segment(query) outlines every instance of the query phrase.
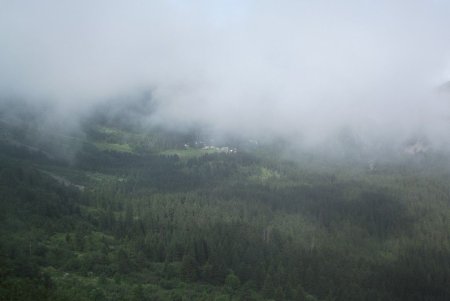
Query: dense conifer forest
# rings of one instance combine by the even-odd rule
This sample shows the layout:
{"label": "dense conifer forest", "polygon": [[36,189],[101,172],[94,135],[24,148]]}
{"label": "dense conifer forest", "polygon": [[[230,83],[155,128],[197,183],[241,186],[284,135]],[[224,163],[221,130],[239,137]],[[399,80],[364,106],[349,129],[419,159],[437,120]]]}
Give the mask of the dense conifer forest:
{"label": "dense conifer forest", "polygon": [[116,0],[112,1],[0,0],[0,301],[450,301],[450,0],[390,0],[364,1],[296,0],[272,1],[250,0]]}
{"label": "dense conifer forest", "polygon": [[372,167],[363,160],[336,159],[324,160],[312,155],[287,156],[276,143],[255,145],[247,142],[226,140],[220,145],[207,148],[195,131],[175,132],[155,127],[149,129],[98,114],[83,121],[81,130],[69,133],[39,129],[37,118],[19,118],[20,124],[3,118],[1,122],[0,159],[0,300],[296,300],[375,300],[450,300],[450,171],[447,157],[436,153],[407,156],[398,160],[382,160]]}

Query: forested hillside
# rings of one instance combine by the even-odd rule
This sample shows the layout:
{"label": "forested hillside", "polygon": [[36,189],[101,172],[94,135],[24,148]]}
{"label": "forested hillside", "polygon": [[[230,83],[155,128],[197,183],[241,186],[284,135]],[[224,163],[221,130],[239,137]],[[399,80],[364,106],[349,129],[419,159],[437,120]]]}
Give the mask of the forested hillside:
{"label": "forested hillside", "polygon": [[284,157],[277,146],[237,142],[212,145],[212,141],[201,141],[196,131],[174,132],[156,127],[144,128],[118,120],[103,119],[96,116],[85,120],[79,132],[41,131],[29,118],[19,123],[2,119],[0,150],[0,300],[331,300],[450,300],[450,171],[446,166],[447,158],[433,154],[379,163],[374,167],[360,161],[325,162],[313,156]]}

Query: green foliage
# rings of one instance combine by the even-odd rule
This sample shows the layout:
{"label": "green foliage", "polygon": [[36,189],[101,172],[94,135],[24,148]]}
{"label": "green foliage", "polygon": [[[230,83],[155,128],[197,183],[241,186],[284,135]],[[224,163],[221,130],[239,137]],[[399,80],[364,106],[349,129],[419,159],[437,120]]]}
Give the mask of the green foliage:
{"label": "green foliage", "polygon": [[194,258],[192,256],[188,255],[184,255],[182,260],[181,269],[181,274],[185,280],[190,281],[196,281],[198,278],[198,265]]}
{"label": "green foliage", "polygon": [[[312,166],[304,162],[289,162],[244,152],[232,154],[203,152],[192,148],[189,155],[181,155],[184,143],[192,141],[194,135],[132,132],[126,125],[116,130],[105,120],[100,128],[91,129],[70,165],[29,150],[19,150],[3,141],[0,145],[0,300],[316,300],[450,300],[448,281],[450,273],[450,232],[449,173],[423,164],[416,169],[410,165],[400,166],[386,164],[373,173],[357,165],[348,165],[335,169]],[[124,152],[118,149],[99,150],[94,143],[129,145],[131,151]]]}
{"label": "green foliage", "polygon": [[240,287],[240,281],[238,277],[233,273],[229,273],[225,279],[225,286],[230,292],[237,291]]}

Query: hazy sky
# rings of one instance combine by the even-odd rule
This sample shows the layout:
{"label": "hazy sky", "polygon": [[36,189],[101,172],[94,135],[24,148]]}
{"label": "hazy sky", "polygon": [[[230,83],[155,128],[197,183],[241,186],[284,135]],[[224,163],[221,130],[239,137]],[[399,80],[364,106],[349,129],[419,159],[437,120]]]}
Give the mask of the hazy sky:
{"label": "hazy sky", "polygon": [[0,0],[0,93],[1,97],[20,96],[35,102],[52,100],[60,110],[84,110],[101,101],[150,88],[159,104],[158,119],[171,124],[190,122],[206,123],[219,130],[246,132],[252,134],[298,134],[310,141],[321,139],[346,125],[366,134],[379,135],[396,133],[406,136],[417,130],[440,139],[447,139],[450,128],[450,97],[435,94],[435,87],[450,79],[450,1],[443,0],[337,1],[173,1],[42,1]]}

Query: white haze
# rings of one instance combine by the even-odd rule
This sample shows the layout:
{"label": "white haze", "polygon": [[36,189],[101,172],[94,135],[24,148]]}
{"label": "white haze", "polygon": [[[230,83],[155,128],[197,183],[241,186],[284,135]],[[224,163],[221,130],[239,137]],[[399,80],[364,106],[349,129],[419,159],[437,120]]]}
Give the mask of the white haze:
{"label": "white haze", "polygon": [[450,79],[450,2],[442,0],[376,1],[244,1],[40,1],[0,0],[0,94],[3,98],[20,97],[36,104],[52,101],[56,111],[64,115],[88,111],[98,103],[137,91],[150,90],[159,107],[154,120],[172,126],[182,126],[193,123],[206,124],[218,132],[241,133],[258,137],[269,136],[284,136],[310,143],[319,142],[346,127],[368,139],[391,137],[403,139],[415,134],[426,135],[439,146],[450,142],[450,97],[436,93],[436,87]]}

